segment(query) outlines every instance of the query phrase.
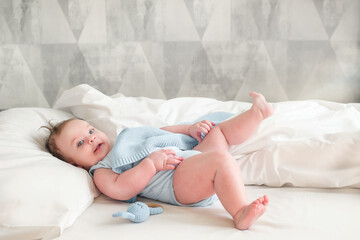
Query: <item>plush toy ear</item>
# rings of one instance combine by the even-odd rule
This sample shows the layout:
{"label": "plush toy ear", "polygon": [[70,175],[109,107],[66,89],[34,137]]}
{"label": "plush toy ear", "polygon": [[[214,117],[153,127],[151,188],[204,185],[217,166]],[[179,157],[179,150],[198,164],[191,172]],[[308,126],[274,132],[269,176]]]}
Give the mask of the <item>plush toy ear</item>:
{"label": "plush toy ear", "polygon": [[119,216],[123,218],[131,220],[131,221],[135,219],[135,215],[129,212],[120,211],[122,212],[118,212],[111,215],[114,217],[119,217]]}

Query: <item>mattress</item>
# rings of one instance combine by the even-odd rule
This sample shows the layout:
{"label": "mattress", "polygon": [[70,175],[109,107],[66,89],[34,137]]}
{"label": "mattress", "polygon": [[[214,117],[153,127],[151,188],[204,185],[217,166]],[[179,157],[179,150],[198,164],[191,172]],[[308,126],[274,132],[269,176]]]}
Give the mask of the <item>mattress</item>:
{"label": "mattress", "polygon": [[[194,120],[210,112],[221,111],[240,113],[248,109],[252,103],[233,101],[224,102],[208,98],[177,98],[169,100],[153,99],[141,97],[127,97],[121,94],[108,96],[87,85],[80,85],[64,92],[57,100],[53,108],[15,108],[0,112],[0,233],[0,239],[97,239],[142,238],[148,234],[151,239],[175,238],[224,239],[289,239],[359,239],[356,217],[360,214],[360,160],[360,103],[341,104],[334,102],[315,100],[272,103],[274,107],[274,115],[263,121],[255,133],[244,143],[231,147],[230,153],[237,159],[250,200],[267,193],[271,202],[265,214],[248,231],[239,231],[234,228],[230,216],[218,202],[206,208],[177,207],[162,203],[165,210],[162,214],[150,217],[145,223],[136,224],[124,219],[113,218],[112,213],[125,210],[130,204],[110,199],[99,192],[87,172],[53,157],[44,147],[48,132],[42,126],[74,117],[83,118],[107,134],[112,144],[118,133],[127,127],[148,126],[161,127]],[[145,202],[154,201],[139,198]]]}
{"label": "mattress", "polygon": [[[133,223],[126,219],[111,217],[112,213],[119,211],[125,211],[129,204],[124,203],[113,200],[103,195],[99,196],[94,202],[74,224],[63,233],[61,240],[86,239],[144,239],[145,235],[149,239],[226,239],[245,239],[249,240],[270,239],[278,240],[283,239],[327,239],[331,240],[340,239],[359,239],[360,231],[356,215],[360,212],[360,189],[330,189],[308,188],[293,188],[289,187],[273,188],[261,186],[246,186],[249,197],[254,199],[261,194],[267,194],[271,200],[266,213],[247,231],[240,231],[235,229],[230,215],[225,211],[219,202],[204,208],[196,208],[180,207],[163,204],[164,213],[152,216],[141,224]],[[154,203],[148,199],[138,199],[144,202]]]}

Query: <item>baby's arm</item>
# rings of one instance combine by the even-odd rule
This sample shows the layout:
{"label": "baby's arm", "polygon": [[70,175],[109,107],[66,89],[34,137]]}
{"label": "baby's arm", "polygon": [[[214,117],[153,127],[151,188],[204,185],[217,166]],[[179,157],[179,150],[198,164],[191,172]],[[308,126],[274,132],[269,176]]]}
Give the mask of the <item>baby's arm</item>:
{"label": "baby's arm", "polygon": [[212,122],[207,120],[202,120],[204,121],[197,122],[193,124],[176,125],[163,127],[159,129],[175,133],[180,133],[188,135],[194,138],[199,142],[203,141],[202,140],[201,135],[202,133],[206,134],[211,130],[214,125],[215,127],[215,123]]}
{"label": "baby's arm", "polygon": [[170,132],[175,133],[179,133],[187,135],[189,135],[189,131],[188,130],[191,125],[192,124],[185,124],[181,125],[177,125],[167,126],[160,128],[160,129]]}
{"label": "baby's arm", "polygon": [[160,151],[156,151],[151,154],[135,167],[126,171],[121,174],[116,173],[111,170],[112,169],[100,168],[94,171],[94,181],[99,190],[106,195],[114,199],[121,200],[127,200],[135,196],[141,192],[147,185],[155,174],[159,171],[175,169],[174,164],[179,164],[183,159],[182,157],[176,156],[174,150],[162,150]]}

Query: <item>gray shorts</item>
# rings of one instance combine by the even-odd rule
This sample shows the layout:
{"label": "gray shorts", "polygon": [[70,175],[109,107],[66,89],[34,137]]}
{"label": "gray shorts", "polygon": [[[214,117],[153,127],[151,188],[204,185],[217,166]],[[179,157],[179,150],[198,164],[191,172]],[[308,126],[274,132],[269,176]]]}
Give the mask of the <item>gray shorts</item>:
{"label": "gray shorts", "polygon": [[[173,185],[173,178],[175,170],[167,170],[165,171],[161,171],[156,174],[145,188],[138,196],[144,197],[163,202],[169,203],[174,205],[183,206],[202,207],[210,205],[219,199],[216,194],[208,198],[193,204],[188,205],[184,205],[180,203],[176,200]],[[176,149],[172,149],[176,151],[176,155],[181,156],[185,159],[190,157],[202,153],[195,150],[189,150],[183,151]]]}

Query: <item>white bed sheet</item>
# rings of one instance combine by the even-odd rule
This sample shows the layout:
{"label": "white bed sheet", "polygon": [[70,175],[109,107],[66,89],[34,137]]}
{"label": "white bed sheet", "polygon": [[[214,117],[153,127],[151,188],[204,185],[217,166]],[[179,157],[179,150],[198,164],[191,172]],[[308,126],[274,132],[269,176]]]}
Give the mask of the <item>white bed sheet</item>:
{"label": "white bed sheet", "polygon": [[[159,215],[151,216],[147,221],[137,225],[125,219],[111,217],[112,213],[125,210],[129,204],[110,199],[103,195],[97,198],[91,207],[87,209],[74,225],[67,229],[59,240],[85,239],[89,240],[106,239],[110,240],[125,239],[154,239],[158,240],[179,239],[195,239],[199,240],[220,239],[239,239],[254,240],[267,239],[271,240],[288,239],[298,240],[296,239],[338,240],[342,239],[351,240],[359,239],[360,233],[358,218],[360,211],[360,189],[334,189],[290,188],[286,187],[278,188],[272,188],[260,186],[247,186],[249,197],[253,199],[262,194],[267,194],[270,198],[270,203],[267,211],[248,231],[239,231],[234,228],[230,215],[224,210],[219,202],[204,208],[198,208],[180,207],[164,204],[164,212]],[[145,202],[153,202],[146,199],[140,199]]]}
{"label": "white bed sheet", "polygon": [[[249,231],[241,232],[233,228],[231,219],[219,203],[206,208],[182,208],[164,204],[165,210],[162,215],[152,217],[146,222],[139,225],[110,217],[113,212],[125,210],[128,204],[108,199],[102,195],[87,210],[86,208],[98,194],[91,180],[85,170],[79,169],[58,160],[45,151],[44,146],[46,132],[38,129],[50,119],[62,120],[74,115],[85,119],[95,126],[108,134],[113,142],[119,131],[126,127],[148,125],[159,127],[194,120],[203,115],[215,111],[223,111],[239,113],[250,107],[250,103],[233,101],[223,102],[205,98],[183,98],[167,100],[126,97],[120,94],[107,96],[87,85],[81,85],[65,92],[57,101],[55,106],[62,111],[51,109],[14,109],[0,113],[0,147],[2,154],[0,158],[0,206],[2,210],[0,214],[0,239],[51,239],[62,234],[61,239],[112,239],[143,238],[151,233],[151,239],[177,238],[234,239],[242,237],[249,239],[360,239],[356,219],[360,214],[359,204],[360,172],[360,104],[343,104],[321,101],[282,102],[273,104],[275,109],[274,116],[265,120],[251,138],[243,144],[231,148],[231,152],[237,160],[242,170],[244,182],[249,185],[267,185],[263,187],[247,186],[251,199],[267,193],[271,200],[268,211]],[[43,211],[44,207],[51,210]]]}

